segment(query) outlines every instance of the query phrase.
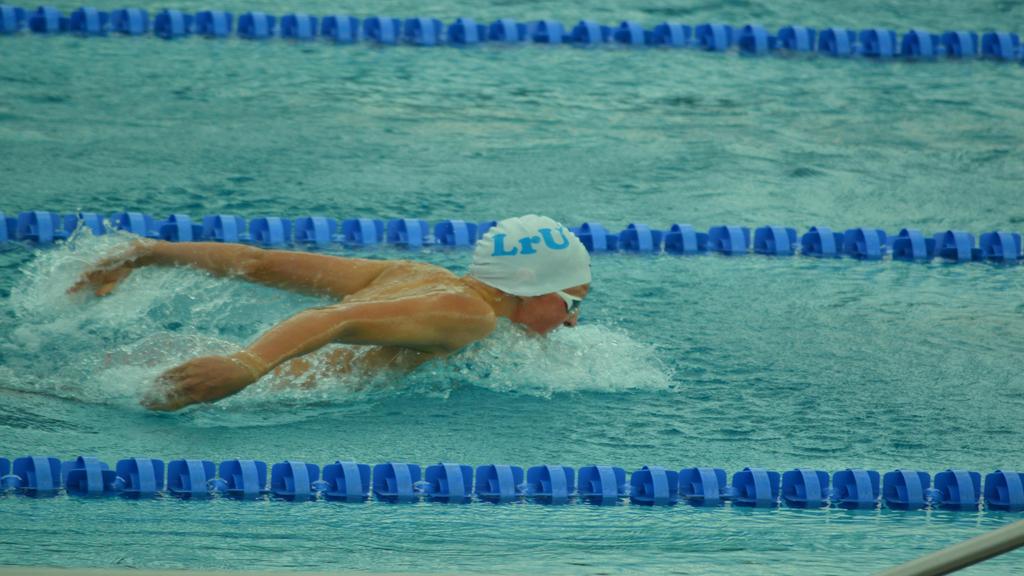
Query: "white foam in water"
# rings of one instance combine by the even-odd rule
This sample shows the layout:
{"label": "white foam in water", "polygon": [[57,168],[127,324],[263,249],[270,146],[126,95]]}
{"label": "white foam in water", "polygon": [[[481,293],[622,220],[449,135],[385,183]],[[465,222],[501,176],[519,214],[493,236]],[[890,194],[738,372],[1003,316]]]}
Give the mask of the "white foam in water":
{"label": "white foam in water", "polygon": [[562,392],[594,391],[611,392],[642,389],[667,389],[671,382],[671,372],[657,355],[653,346],[636,342],[624,331],[593,324],[585,324],[572,328],[559,329],[545,337],[529,336],[510,323],[503,322],[491,337],[472,346],[461,354],[446,361],[425,366],[417,372],[416,377],[437,377],[460,381],[497,391],[513,391],[544,396]]}
{"label": "white foam in water", "polygon": [[[16,318],[16,329],[1,339],[11,369],[0,372],[3,387],[35,391],[77,400],[138,408],[138,401],[151,392],[154,379],[165,370],[195,356],[233,352],[278,321],[303,308],[324,303],[318,300],[213,277],[186,269],[151,269],[134,273],[111,295],[102,299],[87,295],[68,296],[65,291],[91,263],[129,244],[125,236],[85,237],[66,247],[38,251],[13,288],[9,302]],[[619,329],[585,324],[573,329],[559,329],[547,337],[529,336],[508,322],[501,322],[495,334],[451,358],[427,363],[410,374],[349,375],[318,378],[313,386],[301,386],[270,376],[236,396],[199,410],[236,412],[264,406],[351,403],[370,396],[409,393],[445,396],[468,384],[498,392],[514,392],[546,397],[564,392],[668,389],[672,375],[651,345],[639,343]],[[330,346],[312,357],[315,370],[330,351]]]}

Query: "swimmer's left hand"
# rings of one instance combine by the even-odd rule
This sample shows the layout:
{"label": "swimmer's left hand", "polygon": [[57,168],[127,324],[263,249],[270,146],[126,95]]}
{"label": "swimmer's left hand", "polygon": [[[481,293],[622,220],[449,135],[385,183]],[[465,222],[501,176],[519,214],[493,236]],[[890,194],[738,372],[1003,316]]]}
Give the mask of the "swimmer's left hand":
{"label": "swimmer's left hand", "polygon": [[258,374],[237,359],[229,356],[207,356],[193,359],[162,374],[157,380],[158,389],[154,391],[154,396],[142,400],[141,404],[147,408],[160,411],[175,411],[192,404],[217,401],[240,391],[258,379]]}

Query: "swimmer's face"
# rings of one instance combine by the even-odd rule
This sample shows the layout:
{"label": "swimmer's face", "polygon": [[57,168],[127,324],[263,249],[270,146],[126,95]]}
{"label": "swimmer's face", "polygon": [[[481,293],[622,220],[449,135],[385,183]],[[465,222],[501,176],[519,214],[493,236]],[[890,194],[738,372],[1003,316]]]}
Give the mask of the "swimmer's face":
{"label": "swimmer's face", "polygon": [[[555,293],[534,297],[522,297],[520,305],[511,320],[538,334],[546,334],[561,326],[575,326],[578,320],[579,308],[570,314],[567,309],[566,302]],[[589,284],[577,286],[564,291],[571,295],[584,299],[589,291]]]}

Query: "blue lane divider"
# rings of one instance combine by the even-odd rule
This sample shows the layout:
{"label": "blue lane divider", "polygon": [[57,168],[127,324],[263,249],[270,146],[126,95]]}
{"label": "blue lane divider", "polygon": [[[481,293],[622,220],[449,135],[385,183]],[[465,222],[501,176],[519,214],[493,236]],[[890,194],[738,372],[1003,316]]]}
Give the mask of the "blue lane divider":
{"label": "blue lane divider", "polygon": [[[164,221],[142,212],[120,212],[106,218],[96,213],[61,214],[44,211],[26,211],[12,217],[0,212],[0,244],[22,241],[35,246],[45,246],[64,241],[86,227],[95,236],[117,231],[174,242],[194,241],[247,243],[269,248],[348,246],[367,247],[385,244],[414,248],[437,246],[469,248],[497,222],[493,220],[476,223],[463,220],[444,220],[433,224],[414,218],[377,219],[352,218],[339,221],[332,217],[312,215],[291,219],[274,216],[259,216],[247,222],[242,216],[225,214],[203,216],[199,224],[186,214],[172,214]],[[929,237],[918,229],[904,228],[894,236],[878,228],[863,227],[837,232],[826,226],[813,226],[801,236],[794,227],[764,226],[755,229],[752,241],[750,228],[739,226],[713,226],[705,233],[678,222],[662,230],[636,221],[617,233],[592,220],[572,229],[589,252],[602,253],[621,251],[654,254],[696,255],[710,251],[728,255],[755,254],[784,256],[798,254],[822,258],[847,257],[866,260],[928,261],[938,257],[948,262],[987,261],[1006,264],[1019,264],[1024,256],[1024,244],[1020,233],[999,230],[983,233],[976,244],[974,233],[957,230],[942,231]]]}
{"label": "blue lane divider", "polygon": [[296,501],[323,499],[360,502],[372,497],[384,502],[411,502],[466,503],[476,500],[495,503],[515,502],[524,498],[543,504],[567,504],[575,499],[592,504],[617,504],[628,498],[634,505],[671,506],[681,500],[695,506],[716,506],[728,501],[737,506],[815,508],[830,506],[852,509],[875,509],[881,504],[893,510],[935,509],[978,510],[982,504],[990,510],[1024,512],[1024,472],[999,469],[986,475],[963,469],[946,469],[932,477],[925,470],[897,469],[880,475],[877,471],[851,468],[838,471],[830,478],[827,471],[801,467],[782,472],[751,466],[735,473],[730,484],[725,469],[694,467],[677,471],[649,464],[627,475],[624,468],[600,465],[582,466],[578,471],[563,465],[531,466],[525,474],[522,467],[504,464],[487,464],[474,468],[466,464],[443,463],[427,466],[422,481],[420,465],[394,462],[374,465],[339,460],[324,466],[322,481],[318,465],[296,460],[285,460],[270,467],[263,461],[242,459],[226,460],[216,467],[212,461],[193,459],[172,460],[165,468],[163,460],[138,457],[119,460],[114,471],[97,457],[81,456],[62,464],[56,457],[26,456],[13,461],[0,457],[0,490],[31,496],[55,496],[62,491],[71,496],[153,497],[165,491],[180,498],[201,499],[217,494],[235,499],[274,498]]}
{"label": "blue lane divider", "polygon": [[[1015,61],[1024,58],[1019,35],[1008,31],[991,31],[981,36],[971,31],[945,31],[939,34],[913,27],[901,36],[892,29],[871,28],[860,30],[831,27],[820,30],[798,25],[783,26],[774,33],[753,22],[740,27],[719,23],[699,23],[693,26],[676,22],[664,22],[647,29],[637,22],[624,20],[614,27],[583,18],[570,29],[557,20],[540,20],[524,23],[502,18],[487,25],[463,16],[446,25],[438,19],[417,17],[400,19],[377,15],[361,20],[348,15],[332,14],[320,17],[296,11],[279,18],[262,12],[245,12],[238,18],[237,36],[248,39],[268,39],[275,36],[278,20],[282,39],[313,40],[319,35],[338,44],[349,44],[365,40],[385,45],[437,46],[441,45],[470,46],[488,42],[560,44],[591,46],[613,43],[629,46],[655,46],[724,52],[736,47],[742,55],[763,55],[779,52],[814,52],[838,58],[861,57],[884,59],[934,60],[940,57],[971,58],[978,56],[997,61]],[[152,21],[144,9],[126,8],[107,13],[88,7],[77,8],[67,18],[53,6],[41,6],[30,12],[17,6],[0,5],[0,34],[16,34],[26,27],[34,33],[47,34],[66,32],[87,36],[104,36],[108,30],[134,36],[152,33],[167,40],[196,34],[220,39],[232,34],[233,14],[224,11],[206,10],[193,15],[170,9],[161,10]]]}

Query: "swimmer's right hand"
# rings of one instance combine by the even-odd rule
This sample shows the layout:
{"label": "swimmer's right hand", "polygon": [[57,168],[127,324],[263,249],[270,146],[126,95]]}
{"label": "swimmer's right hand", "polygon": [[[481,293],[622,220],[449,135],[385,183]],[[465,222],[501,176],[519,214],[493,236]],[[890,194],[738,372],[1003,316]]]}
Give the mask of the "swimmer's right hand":
{"label": "swimmer's right hand", "polygon": [[157,380],[157,386],[151,395],[142,400],[141,404],[147,408],[159,411],[175,411],[192,404],[213,402],[234,394],[256,381],[263,374],[242,353],[226,356],[210,356],[194,358],[162,374]]}
{"label": "swimmer's right hand", "polygon": [[132,270],[142,264],[140,260],[151,251],[152,242],[136,241],[126,250],[116,255],[103,259],[84,272],[77,282],[67,290],[67,294],[74,294],[86,289],[92,290],[95,295],[101,297],[109,294],[127,277],[131,274]]}

